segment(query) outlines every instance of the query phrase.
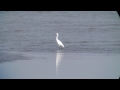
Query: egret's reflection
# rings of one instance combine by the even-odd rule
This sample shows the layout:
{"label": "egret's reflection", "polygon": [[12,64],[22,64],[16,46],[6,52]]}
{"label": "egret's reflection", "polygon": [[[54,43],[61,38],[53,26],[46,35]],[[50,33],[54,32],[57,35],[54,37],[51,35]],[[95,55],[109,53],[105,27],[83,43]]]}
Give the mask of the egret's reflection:
{"label": "egret's reflection", "polygon": [[56,55],[56,78],[58,78],[58,68],[62,60],[63,56],[63,51],[61,50],[57,50]]}

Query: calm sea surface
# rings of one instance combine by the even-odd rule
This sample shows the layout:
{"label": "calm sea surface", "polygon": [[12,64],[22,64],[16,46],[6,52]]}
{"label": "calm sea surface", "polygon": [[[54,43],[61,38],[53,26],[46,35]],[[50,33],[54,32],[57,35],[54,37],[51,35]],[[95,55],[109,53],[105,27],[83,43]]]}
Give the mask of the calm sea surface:
{"label": "calm sea surface", "polygon": [[67,11],[48,11],[50,12],[42,11],[37,11],[39,12],[31,11],[26,12],[24,11],[17,11],[19,12],[14,11],[10,11],[2,12],[1,10],[0,15],[0,51],[16,51],[27,52],[31,51],[40,52],[50,52],[55,53],[57,48],[58,48],[57,44],[55,40],[55,33],[59,32],[59,39],[64,43],[65,47],[64,52],[67,53],[72,53],[93,52],[98,53],[96,52],[105,53],[120,53],[120,19],[116,11],[107,11],[109,12],[101,11],[95,11],[91,12],[81,11],[71,11],[65,12]]}

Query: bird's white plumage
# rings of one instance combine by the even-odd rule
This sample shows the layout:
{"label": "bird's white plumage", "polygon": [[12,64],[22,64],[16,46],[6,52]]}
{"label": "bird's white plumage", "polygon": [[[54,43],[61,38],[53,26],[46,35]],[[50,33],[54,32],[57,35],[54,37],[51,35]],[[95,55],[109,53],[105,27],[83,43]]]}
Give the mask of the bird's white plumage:
{"label": "bird's white plumage", "polygon": [[64,46],[64,45],[58,38],[59,34],[57,32],[56,35],[56,40],[59,46],[65,47]]}

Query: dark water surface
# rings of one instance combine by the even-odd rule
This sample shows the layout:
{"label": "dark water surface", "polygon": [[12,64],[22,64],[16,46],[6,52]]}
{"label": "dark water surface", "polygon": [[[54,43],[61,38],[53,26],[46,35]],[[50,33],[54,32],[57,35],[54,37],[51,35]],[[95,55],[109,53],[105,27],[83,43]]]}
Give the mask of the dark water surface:
{"label": "dark water surface", "polygon": [[120,21],[119,17],[115,11],[111,11],[105,12],[106,11],[82,12],[75,11],[73,12],[68,11],[68,12],[62,11],[64,12],[58,11],[59,12],[54,11],[50,12],[41,11],[37,12],[33,11],[26,12],[21,11],[15,12],[16,11],[2,12],[1,10],[0,15],[0,51],[20,51],[24,52],[28,51],[45,52],[51,52],[55,53],[56,48],[58,48],[55,39],[55,33],[57,32],[60,34],[59,39],[64,43],[65,47],[64,52],[74,53],[89,52],[100,52],[102,53],[107,52],[120,53]]}
{"label": "dark water surface", "polygon": [[[0,11],[0,78],[118,78],[120,75],[120,19],[116,11]],[[55,33],[59,33],[59,38],[66,47],[62,50],[58,50],[58,46],[55,39]],[[59,66],[59,64],[62,60],[62,62]],[[90,67],[94,65],[94,67]]]}

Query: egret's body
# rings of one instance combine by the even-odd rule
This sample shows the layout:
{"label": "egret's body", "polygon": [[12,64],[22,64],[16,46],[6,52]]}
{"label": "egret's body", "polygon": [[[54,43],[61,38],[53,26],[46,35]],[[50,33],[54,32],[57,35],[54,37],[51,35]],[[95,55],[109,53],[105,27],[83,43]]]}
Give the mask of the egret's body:
{"label": "egret's body", "polygon": [[64,47],[63,43],[58,39],[59,34],[57,32],[56,35],[56,40],[59,46],[60,48],[60,46],[63,47]]}

